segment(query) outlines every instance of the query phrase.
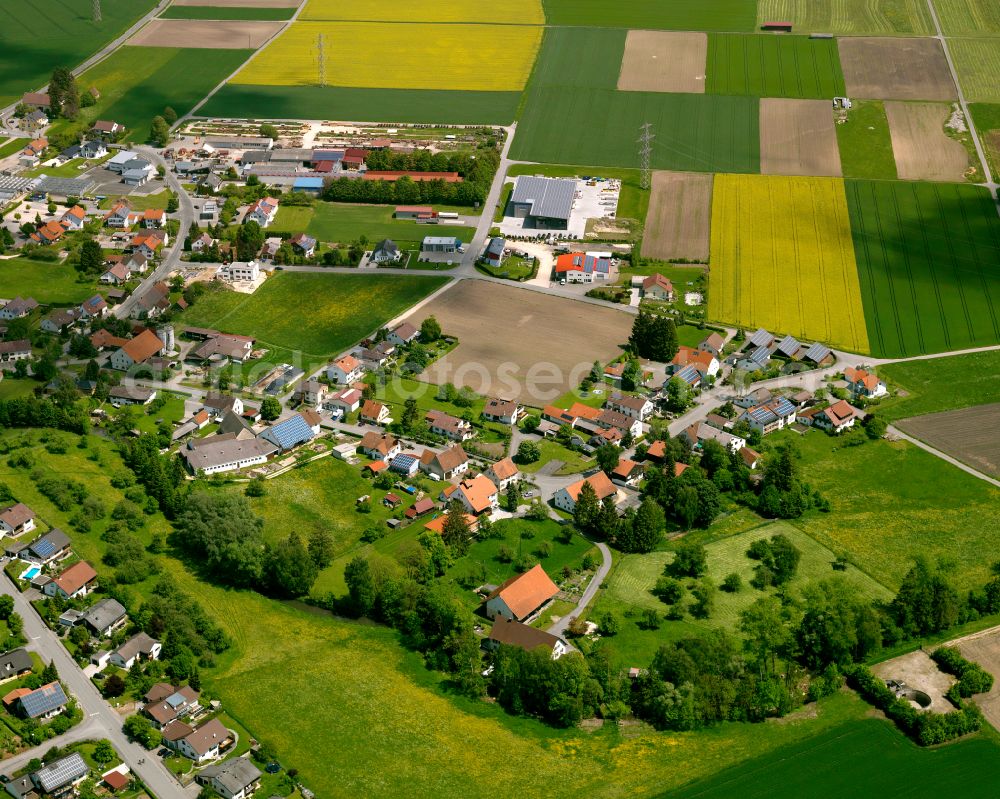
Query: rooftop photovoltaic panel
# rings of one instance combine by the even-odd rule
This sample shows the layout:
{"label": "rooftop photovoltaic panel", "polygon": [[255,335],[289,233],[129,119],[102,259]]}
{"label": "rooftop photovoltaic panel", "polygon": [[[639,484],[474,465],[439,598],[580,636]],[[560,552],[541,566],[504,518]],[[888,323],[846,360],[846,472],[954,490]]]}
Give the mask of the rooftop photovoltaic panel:
{"label": "rooftop photovoltaic panel", "polygon": [[30,718],[35,718],[57,709],[66,704],[68,700],[60,683],[55,683],[48,686],[44,686],[21,698],[21,702],[25,712]]}
{"label": "rooftop photovoltaic panel", "polygon": [[89,773],[89,768],[79,753],[74,753],[42,768],[34,775],[36,780],[42,789],[47,793],[54,791],[73,782]]}

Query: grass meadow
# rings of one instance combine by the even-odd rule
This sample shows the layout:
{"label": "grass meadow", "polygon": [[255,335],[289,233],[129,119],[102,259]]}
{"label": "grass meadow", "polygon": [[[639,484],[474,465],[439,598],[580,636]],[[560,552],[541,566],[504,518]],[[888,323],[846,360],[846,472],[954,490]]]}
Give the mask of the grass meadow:
{"label": "grass meadow", "polygon": [[391,0],[385,3],[378,0],[361,0],[348,4],[333,0],[310,0],[298,18],[305,21],[342,20],[366,21],[377,20],[391,20],[395,22],[465,22],[511,24],[521,25],[532,24],[541,25],[546,23],[540,0],[513,0],[500,4],[483,4],[474,0],[456,0],[446,3],[435,0]]}
{"label": "grass meadow", "polygon": [[322,241],[348,243],[364,234],[372,244],[384,238],[391,238],[395,240],[418,241],[427,235],[454,236],[465,242],[470,242],[475,231],[473,226],[461,225],[457,226],[419,225],[412,221],[393,219],[394,206],[359,205],[319,202],[313,208],[305,231]]}
{"label": "grass meadow", "polygon": [[1000,104],[975,103],[970,105],[969,109],[974,121],[986,153],[987,158],[994,176],[1000,171]]}
{"label": "grass meadow", "polygon": [[[331,44],[326,51],[326,71],[328,84],[344,87],[489,91],[516,91],[522,88],[530,73],[542,36],[542,28],[538,26],[359,22],[295,22],[239,72],[232,82],[244,84],[292,86],[319,85],[318,63],[315,53],[316,38],[322,33]],[[348,41],[379,43],[377,47],[354,48],[341,46]]]}
{"label": "grass meadow", "polygon": [[905,183],[846,181],[847,197],[872,354],[896,357],[1000,344],[1000,275],[994,267],[1000,258],[1000,227],[990,195],[982,188],[954,184]]}
{"label": "grass meadow", "polygon": [[1000,8],[991,0],[935,0],[935,6],[946,36],[970,36],[1000,33]]}
{"label": "grass meadow", "polygon": [[162,113],[165,107],[170,106],[181,116],[186,113],[251,55],[251,50],[226,50],[143,47],[123,47],[79,78],[80,86],[96,86],[102,95],[96,106],[81,110],[80,119],[91,122],[97,119],[112,119],[128,127],[127,139],[143,143],[149,136],[149,128],[153,117]]}
{"label": "grass meadow", "polygon": [[78,282],[79,273],[70,265],[40,261],[19,257],[12,259],[0,260],[0,296],[12,298],[16,296],[31,297],[42,303],[60,305],[70,305],[79,303],[95,294],[95,284],[93,280]]}
{"label": "grass meadow", "polygon": [[[616,88],[625,42],[624,30],[548,29],[526,96],[518,132],[511,149],[513,159],[635,168],[640,164],[636,141],[643,123],[652,122],[657,139],[653,146],[652,163],[653,168],[698,171],[759,172],[759,123],[758,106],[756,98],[649,92],[618,92]],[[567,125],[565,120],[586,120],[586,124]],[[587,52],[590,56],[581,62],[580,52]]]}
{"label": "grass meadow", "polygon": [[372,276],[285,272],[272,277],[251,296],[226,290],[209,292],[183,314],[183,324],[207,327],[258,338],[263,345],[298,351],[309,361],[324,360],[369,334],[447,282],[446,278],[424,277]]}
{"label": "grass meadow", "polygon": [[191,6],[171,5],[158,16],[164,19],[219,20],[243,20],[278,21],[290,19],[294,13],[295,8],[274,8],[254,6]]}
{"label": "grass meadow", "polygon": [[816,40],[803,36],[777,37],[772,35],[710,34],[708,40],[705,92],[709,94],[825,99],[845,94],[844,82],[836,40]]}
{"label": "grass meadow", "polygon": [[[152,0],[101,0],[102,22],[92,21],[92,0],[63,0],[57,3],[27,4],[19,0],[0,0],[0,73],[0,108],[14,102],[24,92],[33,91],[47,82],[54,67],[74,68],[122,33],[155,5]],[[81,82],[81,87],[88,88],[87,84]]]}
{"label": "grass meadow", "polygon": [[853,100],[853,106],[846,114],[846,122],[835,125],[843,175],[848,178],[896,180],[897,172],[888,122],[883,101]]}
{"label": "grass meadow", "polygon": [[762,24],[769,21],[792,21],[796,33],[811,33],[820,32],[856,35],[896,35],[905,36],[928,35],[933,33],[933,26],[926,4],[921,0],[882,0],[876,3],[865,0],[827,0],[821,3],[814,0],[759,0],[757,7],[757,23]]}
{"label": "grass meadow", "polygon": [[12,138],[4,141],[0,146],[0,158],[5,158],[10,155],[17,152],[22,149],[29,143],[30,139],[26,138]]}
{"label": "grass meadow", "polygon": [[801,466],[802,478],[831,501],[831,514],[810,514],[794,523],[837,554],[846,554],[853,564],[895,590],[918,553],[953,564],[951,579],[960,591],[983,585],[989,575],[989,564],[994,561],[994,543],[1000,533],[1000,491],[907,442],[875,441],[852,447],[838,447],[838,440],[816,430],[802,436],[781,433],[795,440],[802,455]]}
{"label": "grass meadow", "polygon": [[879,368],[879,375],[893,387],[905,392],[906,396],[899,396],[881,401],[877,411],[879,415],[891,420],[996,402],[1000,394],[1000,351],[994,350],[963,355],[889,364]]}
{"label": "grass meadow", "polygon": [[606,27],[695,31],[751,31],[754,27],[755,3],[751,0],[718,0],[708,3],[697,0],[673,0],[667,3],[656,0],[625,0],[612,4],[599,0],[544,0],[545,19],[549,25],[559,26]]}
{"label": "grass meadow", "polygon": [[749,327],[759,326],[858,352],[867,352],[869,344],[842,180],[831,178],[717,175],[713,191],[711,262],[708,314],[711,318]]}
{"label": "grass meadow", "polygon": [[850,721],[813,738],[781,748],[734,768],[722,771],[710,778],[694,782],[680,790],[662,794],[661,799],[720,799],[739,796],[743,799],[801,799],[824,796],[895,796],[902,790],[912,799],[935,799],[947,792],[971,799],[985,799],[994,795],[993,769],[1000,769],[1000,747],[992,734],[985,733],[939,748],[922,748],[903,737],[887,720],[867,718]]}
{"label": "grass meadow", "polygon": [[964,93],[970,102],[1000,102],[1000,82],[997,77],[1000,73],[1000,36],[991,38],[955,38],[949,40],[949,49]]}
{"label": "grass meadow", "polygon": [[369,89],[309,86],[267,86],[228,83],[213,96],[200,111],[207,116],[254,118],[262,108],[268,109],[269,116],[282,119],[314,119],[320,107],[326,116],[340,120],[449,124],[508,124],[514,120],[521,97],[521,91],[500,92],[496,91],[480,92],[444,90],[386,89]]}

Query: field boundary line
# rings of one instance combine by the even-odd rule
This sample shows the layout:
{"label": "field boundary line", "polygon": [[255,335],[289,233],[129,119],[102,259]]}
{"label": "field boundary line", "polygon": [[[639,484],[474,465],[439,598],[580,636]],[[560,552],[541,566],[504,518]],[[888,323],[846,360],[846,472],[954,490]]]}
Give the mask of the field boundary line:
{"label": "field boundary line", "polygon": [[969,466],[961,461],[941,451],[917,438],[902,431],[894,425],[890,425],[886,428],[889,432],[948,463],[955,466],[969,474],[1000,489],[1000,481],[986,475]]}

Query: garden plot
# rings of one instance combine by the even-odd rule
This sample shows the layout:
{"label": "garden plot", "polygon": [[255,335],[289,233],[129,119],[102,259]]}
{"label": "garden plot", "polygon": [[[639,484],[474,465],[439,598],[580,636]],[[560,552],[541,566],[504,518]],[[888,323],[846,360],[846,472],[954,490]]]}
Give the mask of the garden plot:
{"label": "garden plot", "polygon": [[958,96],[940,41],[928,38],[842,38],[838,40],[841,62],[848,96],[868,99],[929,100],[952,100]]}
{"label": "garden plot", "polygon": [[626,44],[617,85],[618,90],[687,93],[705,93],[705,71],[708,43],[707,34],[698,32],[681,32],[632,30],[627,33]]}
{"label": "garden plot", "polygon": [[653,174],[651,196],[647,213],[641,251],[643,257],[662,259],[680,258],[707,262],[709,255],[712,188],[713,178],[712,174],[659,171]]}
{"label": "garden plot", "polygon": [[933,447],[983,473],[1000,478],[1000,402],[915,417],[896,422],[898,428]]}
{"label": "garden plot", "polygon": [[945,104],[886,102],[885,106],[898,175],[902,180],[962,181],[969,164],[968,154],[964,146],[947,135],[943,127],[951,112],[951,107]]}
{"label": "garden plot", "polygon": [[128,40],[127,45],[147,47],[185,47],[211,49],[257,49],[279,32],[285,23],[279,21],[239,20],[202,20],[154,19]]}
{"label": "garden plot", "polygon": [[766,174],[840,177],[842,173],[834,120],[830,102],[823,100],[808,100],[765,98],[760,103],[761,173]]}
{"label": "garden plot", "polygon": [[[424,376],[432,382],[465,385],[484,395],[517,398],[530,405],[541,407],[580,383],[596,359],[605,362],[620,354],[620,348],[628,339],[633,317],[622,311],[546,295],[540,292],[476,280],[465,280],[435,297],[410,317],[409,321],[417,325],[427,316],[435,315],[446,335],[455,336],[460,342],[457,348],[430,367]],[[563,346],[570,336],[577,342],[574,346]],[[576,335],[585,330],[586,336]]]}

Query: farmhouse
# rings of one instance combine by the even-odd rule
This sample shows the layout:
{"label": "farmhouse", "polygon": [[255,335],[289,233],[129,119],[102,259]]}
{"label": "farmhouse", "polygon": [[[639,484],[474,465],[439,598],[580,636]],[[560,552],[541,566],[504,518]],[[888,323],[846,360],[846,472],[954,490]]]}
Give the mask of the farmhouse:
{"label": "farmhouse", "polygon": [[129,340],[115,352],[111,355],[110,362],[111,367],[120,371],[127,371],[133,367],[147,362],[151,357],[162,354],[163,348],[163,343],[150,329],[143,329],[139,335]]}
{"label": "farmhouse", "polygon": [[38,109],[48,109],[51,105],[50,94],[42,92],[29,92],[22,95],[21,103],[27,109],[33,110]]}
{"label": "farmhouse", "polygon": [[509,579],[491,593],[486,599],[486,616],[493,620],[500,618],[522,622],[534,615],[558,594],[559,589],[549,577],[539,563],[528,571]]}
{"label": "farmhouse", "polygon": [[632,419],[643,421],[651,415],[654,409],[654,405],[648,398],[636,396],[614,394],[606,402],[606,408],[624,415]]}
{"label": "farmhouse", "polygon": [[259,786],[262,773],[247,757],[233,757],[220,763],[209,765],[196,775],[195,780],[200,785],[210,787],[224,799],[248,799]]}
{"label": "farmhouse", "polygon": [[463,479],[455,488],[451,498],[459,500],[470,514],[477,516],[491,513],[499,508],[498,492],[497,487],[489,478],[481,474],[471,479]]}
{"label": "farmhouse", "polygon": [[518,482],[521,478],[521,474],[518,468],[510,457],[505,457],[491,465],[484,474],[495,484],[500,491],[504,491],[510,484]]}
{"label": "farmhouse", "polygon": [[35,514],[30,508],[22,503],[17,503],[0,511],[0,535],[7,535],[16,537],[35,529]]}
{"label": "farmhouse", "polygon": [[79,561],[66,569],[51,581],[44,586],[43,592],[48,596],[56,596],[66,600],[73,599],[84,596],[96,587],[97,573],[87,561]]}
{"label": "farmhouse", "polygon": [[516,218],[525,219],[524,226],[539,229],[567,229],[576,194],[576,181],[570,179],[529,176],[520,176],[515,179],[515,185],[508,206],[508,214]]}
{"label": "farmhouse", "polygon": [[552,634],[515,621],[501,617],[495,620],[490,634],[485,643],[488,648],[495,649],[502,645],[515,646],[531,652],[541,646],[551,652],[551,659],[556,660],[568,651],[568,647],[565,641],[561,638]]}
{"label": "farmhouse", "polygon": [[659,272],[645,278],[642,283],[643,296],[650,299],[670,302],[674,300],[674,290],[671,281],[666,278]]}
{"label": "farmhouse", "polygon": [[244,402],[238,397],[233,395],[223,394],[210,394],[206,395],[202,403],[202,409],[214,418],[219,418],[224,416],[229,413],[233,413],[238,416],[243,414],[244,410]]}
{"label": "farmhouse", "polygon": [[456,444],[438,454],[426,449],[420,458],[420,470],[440,480],[449,480],[459,476],[467,471],[469,467],[469,458],[460,444]]}
{"label": "farmhouse", "polygon": [[603,502],[607,497],[617,498],[617,490],[608,476],[601,470],[587,477],[558,490],[553,497],[553,503],[555,507],[566,512],[571,513],[575,510],[576,502],[584,483],[589,484],[594,491],[599,502]]}
{"label": "farmhouse", "polygon": [[241,439],[231,432],[208,437],[204,439],[191,439],[181,454],[189,470],[194,474],[203,474],[207,475],[241,469],[266,463],[268,457],[277,452],[278,448],[270,441],[263,438]]}
{"label": "farmhouse", "polygon": [[608,280],[612,275],[611,252],[572,252],[556,257],[555,272],[557,279],[564,280],[570,283],[591,283],[597,280]]}
{"label": "farmhouse", "polygon": [[336,384],[349,385],[360,380],[364,373],[362,365],[358,359],[351,355],[344,355],[328,367],[327,372],[328,379]]}
{"label": "farmhouse", "polygon": [[138,318],[154,318],[168,310],[171,306],[169,298],[169,286],[162,281],[158,281],[138,298],[131,315]]}
{"label": "farmhouse", "polygon": [[863,369],[856,369],[852,367],[848,367],[843,370],[843,375],[848,384],[849,388],[854,395],[869,398],[878,398],[887,394],[887,388],[885,383],[869,372]]}
{"label": "farmhouse", "polygon": [[197,347],[189,351],[186,359],[192,361],[217,361],[221,359],[228,359],[241,364],[252,356],[255,339],[248,337],[229,334],[218,334],[209,338]]}

